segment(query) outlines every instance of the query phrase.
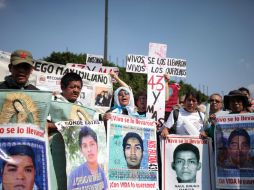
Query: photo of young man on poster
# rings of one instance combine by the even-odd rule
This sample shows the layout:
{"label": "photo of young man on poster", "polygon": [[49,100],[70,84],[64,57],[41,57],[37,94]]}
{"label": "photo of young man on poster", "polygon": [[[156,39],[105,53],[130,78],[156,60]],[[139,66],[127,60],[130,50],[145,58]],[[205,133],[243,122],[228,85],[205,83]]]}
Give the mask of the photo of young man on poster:
{"label": "photo of young man on poster", "polygon": [[250,150],[251,152],[250,145],[251,140],[250,136],[246,130],[242,128],[237,128],[231,132],[228,139],[227,158],[224,163],[224,167],[227,168],[235,169],[240,168],[254,168],[254,161],[252,157],[251,158]]}
{"label": "photo of young man on poster", "polygon": [[128,132],[123,139],[123,145],[122,143],[124,155],[127,165],[128,168],[131,169],[140,169],[141,161],[142,161],[144,148],[143,145],[143,141],[139,134],[138,134],[134,132]]}
{"label": "photo of young man on poster", "polygon": [[175,149],[173,153],[173,161],[171,165],[176,174],[178,183],[196,183],[196,177],[197,173],[201,168],[200,156],[199,149],[194,145],[190,143],[185,143],[178,145]]}
{"label": "photo of young man on poster", "polygon": [[[79,133],[79,144],[80,150],[86,161],[76,168],[71,172],[68,178],[68,190],[79,189],[96,189],[100,190],[107,189],[107,180],[103,169],[99,166],[98,159],[98,149],[97,134],[89,127],[85,126],[83,127],[82,127]],[[92,179],[94,180],[87,180],[89,179],[93,178]]]}
{"label": "photo of young man on poster", "polygon": [[3,160],[1,171],[2,184],[0,185],[0,189],[3,190],[19,189],[26,190],[37,190],[38,188],[35,183],[36,169],[35,159],[35,155],[33,150],[30,146],[24,145],[17,145],[9,148],[5,153],[5,154],[9,156],[5,157],[6,158],[1,157]]}

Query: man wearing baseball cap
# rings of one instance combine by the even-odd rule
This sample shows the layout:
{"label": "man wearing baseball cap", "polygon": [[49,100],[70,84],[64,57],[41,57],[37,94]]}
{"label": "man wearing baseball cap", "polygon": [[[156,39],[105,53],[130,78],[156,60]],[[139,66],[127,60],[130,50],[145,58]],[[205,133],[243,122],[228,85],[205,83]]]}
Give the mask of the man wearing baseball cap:
{"label": "man wearing baseball cap", "polygon": [[34,61],[32,55],[29,51],[23,50],[15,50],[11,55],[9,67],[9,71],[11,72],[11,75],[5,77],[5,81],[1,82],[0,85],[0,89],[18,89],[33,90],[37,90],[39,89],[29,83],[29,78],[32,72],[34,65]]}

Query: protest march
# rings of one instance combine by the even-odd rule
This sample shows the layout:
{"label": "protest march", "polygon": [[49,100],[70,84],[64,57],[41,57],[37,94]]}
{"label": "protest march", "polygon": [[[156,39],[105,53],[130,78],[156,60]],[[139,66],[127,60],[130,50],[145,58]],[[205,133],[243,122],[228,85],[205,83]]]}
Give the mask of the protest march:
{"label": "protest march", "polygon": [[172,81],[170,77],[181,78],[186,78],[188,62],[184,59],[167,57],[167,45],[163,44],[149,43],[149,51],[147,55],[127,54],[125,72],[145,75],[147,79],[147,91],[138,93],[122,80],[118,67],[103,66],[104,61],[102,55],[88,54],[85,63],[69,63],[65,65],[41,60],[35,60],[31,52],[26,50],[16,50],[11,53],[0,51],[0,66],[1,70],[0,87],[0,190],[24,189],[29,190],[128,190],[132,189],[143,190],[209,190],[232,189],[254,189],[254,117],[252,99],[247,88],[234,89],[224,96],[218,93],[214,93],[208,96],[206,102],[201,102],[200,94],[196,91],[189,89],[180,94],[181,87],[176,81]]}

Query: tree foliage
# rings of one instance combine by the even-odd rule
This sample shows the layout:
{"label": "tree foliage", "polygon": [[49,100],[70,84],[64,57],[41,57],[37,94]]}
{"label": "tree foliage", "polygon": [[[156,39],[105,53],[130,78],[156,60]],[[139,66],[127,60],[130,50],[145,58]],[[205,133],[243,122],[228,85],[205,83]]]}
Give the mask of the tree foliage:
{"label": "tree foliage", "polygon": [[52,52],[51,55],[45,58],[42,58],[46,61],[49,62],[56,63],[64,65],[66,65],[66,63],[72,63],[85,64],[86,60],[86,54],[77,54],[79,55],[69,52]]}

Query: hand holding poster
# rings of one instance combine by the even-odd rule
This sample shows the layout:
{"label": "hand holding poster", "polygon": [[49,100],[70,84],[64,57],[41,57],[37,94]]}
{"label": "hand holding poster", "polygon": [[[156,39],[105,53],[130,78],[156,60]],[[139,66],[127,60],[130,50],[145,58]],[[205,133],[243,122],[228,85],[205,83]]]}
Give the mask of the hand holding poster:
{"label": "hand holding poster", "polygon": [[216,146],[215,150],[216,160],[216,188],[239,189],[254,189],[254,182],[253,178],[254,172],[254,156],[253,152],[254,128],[254,113],[247,113],[245,114],[231,114],[218,116],[216,119],[217,123],[216,128],[216,140],[215,138]]}
{"label": "hand holding poster", "polygon": [[108,143],[108,156],[109,164],[108,168],[109,182],[109,189],[154,189],[158,189],[158,167],[157,163],[156,140],[156,133],[155,124],[154,120],[146,119],[140,119],[116,114],[112,114],[112,118],[108,124],[108,137],[107,135]]}

